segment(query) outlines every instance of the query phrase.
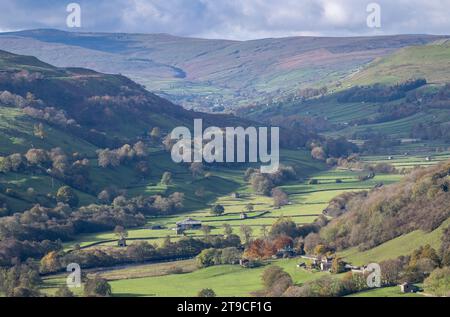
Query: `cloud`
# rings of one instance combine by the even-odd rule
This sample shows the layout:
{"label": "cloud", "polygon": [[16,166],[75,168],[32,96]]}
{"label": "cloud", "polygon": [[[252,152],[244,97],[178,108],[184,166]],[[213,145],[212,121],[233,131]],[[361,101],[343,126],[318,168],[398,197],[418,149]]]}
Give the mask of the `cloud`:
{"label": "cloud", "polygon": [[[436,34],[446,34],[450,28],[450,20],[448,16],[450,9],[450,0],[337,0],[96,0],[71,0],[80,4],[82,9],[82,30],[116,32],[167,33],[184,36],[233,39],[247,39],[301,35],[344,36],[379,34],[429,33]],[[11,30],[37,28],[66,28],[65,22],[67,14],[65,7],[71,1],[51,0],[34,1],[30,0],[2,0],[0,4],[0,30]],[[381,7],[382,28],[378,30],[368,28],[366,24],[367,13],[366,8],[370,2],[378,2]]]}

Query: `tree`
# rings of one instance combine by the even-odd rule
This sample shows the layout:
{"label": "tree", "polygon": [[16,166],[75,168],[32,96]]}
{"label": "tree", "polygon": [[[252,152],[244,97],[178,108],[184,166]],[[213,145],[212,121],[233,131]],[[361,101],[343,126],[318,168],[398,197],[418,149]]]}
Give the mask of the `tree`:
{"label": "tree", "polygon": [[108,149],[103,149],[105,150],[99,150],[98,153],[98,165],[103,168],[110,167],[108,166],[116,167],[120,165],[120,161],[118,156],[117,153]]}
{"label": "tree", "polygon": [[314,147],[311,152],[311,157],[317,160],[324,161],[326,158],[326,154],[323,148],[321,147]]}
{"label": "tree", "polygon": [[9,157],[0,157],[0,172],[3,173],[7,173],[12,169],[11,165],[11,161],[10,161]]}
{"label": "tree", "polygon": [[282,190],[278,188],[274,188],[272,191],[272,195],[274,202],[274,206],[278,208],[286,205],[290,202],[289,201],[287,194],[282,191]]}
{"label": "tree", "polygon": [[206,240],[208,239],[211,232],[211,227],[207,225],[202,225],[201,229],[202,233],[203,231],[204,237]]}
{"label": "tree", "polygon": [[293,245],[293,241],[291,237],[284,235],[278,235],[273,241],[274,247],[278,250],[283,249],[287,247],[292,247]]}
{"label": "tree", "polygon": [[332,262],[331,272],[335,274],[339,274],[345,272],[345,264],[340,258],[336,257],[335,257]]}
{"label": "tree", "polygon": [[230,224],[224,223],[223,225],[224,231],[224,235],[227,237],[229,237],[231,234],[232,236],[233,230]]}
{"label": "tree", "polygon": [[67,204],[72,207],[76,207],[79,203],[79,199],[77,195],[73,189],[71,187],[67,186],[63,186],[57,191],[56,198],[58,202],[61,202]]}
{"label": "tree", "polygon": [[382,284],[386,286],[396,285],[400,283],[400,279],[403,268],[402,261],[398,259],[393,259],[391,260],[387,260],[380,263],[382,279]]}
{"label": "tree", "polygon": [[439,268],[435,269],[425,281],[424,286],[425,292],[427,292],[437,296],[443,296],[450,297],[450,267],[445,267],[443,268]]}
{"label": "tree", "polygon": [[214,249],[215,248],[211,248],[209,249],[204,249],[196,258],[197,262],[200,267],[207,267],[221,264],[220,255],[221,257],[220,250]]}
{"label": "tree", "polygon": [[268,225],[263,224],[261,227],[260,232],[261,230],[261,234],[263,238],[267,238],[268,231],[267,226]]}
{"label": "tree", "polygon": [[327,252],[327,247],[325,245],[321,244],[317,245],[314,249],[314,254],[318,256],[323,255]]}
{"label": "tree", "polygon": [[33,165],[41,165],[47,162],[48,162],[48,156],[46,151],[41,149],[31,149],[26,152],[25,157],[30,164]]}
{"label": "tree", "polygon": [[108,297],[112,295],[111,287],[107,280],[98,276],[93,277],[95,278],[88,278],[85,283],[84,286],[84,295],[90,297]]}
{"label": "tree", "polygon": [[195,179],[196,178],[200,176],[203,175],[204,171],[204,168],[202,163],[197,162],[193,162],[190,167],[191,173],[192,171],[192,175]]}
{"label": "tree", "polygon": [[254,205],[251,203],[249,203],[245,206],[244,211],[248,212],[252,212],[254,209]]}
{"label": "tree", "polygon": [[161,133],[161,132],[159,127],[155,127],[151,130],[150,135],[151,137],[153,142],[157,142],[159,140]]}
{"label": "tree", "polygon": [[211,213],[214,215],[218,216],[222,215],[225,211],[225,209],[223,205],[217,204],[215,205],[211,208]]}
{"label": "tree", "polygon": [[43,124],[41,123],[34,125],[34,134],[35,136],[41,138],[39,139],[43,139],[47,136],[46,135]]}
{"label": "tree", "polygon": [[161,183],[162,185],[166,185],[166,186],[171,184],[172,182],[172,175],[171,173],[166,171],[167,172],[164,172],[161,179]]}
{"label": "tree", "polygon": [[266,289],[269,289],[274,286],[274,285],[279,279],[288,277],[291,281],[291,286],[292,284],[292,279],[288,273],[284,271],[281,267],[274,265],[275,266],[271,266],[264,270],[261,278]]}
{"label": "tree", "polygon": [[214,291],[212,289],[206,288],[207,289],[202,289],[198,294],[197,296],[200,297],[216,297],[216,295]]}
{"label": "tree", "polygon": [[269,179],[267,175],[258,173],[253,173],[250,178],[250,182],[254,191],[259,194],[265,195],[269,195],[273,186],[273,182]]}
{"label": "tree", "polygon": [[143,143],[145,142],[140,141],[135,144],[134,143],[133,149],[136,155],[137,156],[141,158],[147,157],[148,155],[148,151],[147,146]]}
{"label": "tree", "polygon": [[52,273],[56,272],[60,270],[61,266],[57,252],[53,251],[51,251],[42,258],[40,262],[40,272],[45,274],[48,273]]}
{"label": "tree", "polygon": [[151,170],[148,162],[146,161],[140,161],[136,164],[135,168],[137,173],[143,178],[150,176]]}
{"label": "tree", "polygon": [[272,226],[270,230],[270,235],[271,237],[275,237],[281,235],[285,235],[294,238],[298,236],[298,229],[296,223],[289,218],[284,217],[280,217]]}
{"label": "tree", "polygon": [[128,237],[128,231],[122,226],[116,226],[114,230],[114,234],[120,239],[124,239]]}
{"label": "tree", "polygon": [[240,231],[243,237],[244,237],[244,241],[247,246],[250,243],[253,231],[253,229],[249,226],[245,225],[241,225],[240,227]]}
{"label": "tree", "polygon": [[311,233],[306,236],[304,246],[304,250],[305,250],[307,254],[315,254],[315,250],[316,246],[322,243],[322,240],[318,233]]}

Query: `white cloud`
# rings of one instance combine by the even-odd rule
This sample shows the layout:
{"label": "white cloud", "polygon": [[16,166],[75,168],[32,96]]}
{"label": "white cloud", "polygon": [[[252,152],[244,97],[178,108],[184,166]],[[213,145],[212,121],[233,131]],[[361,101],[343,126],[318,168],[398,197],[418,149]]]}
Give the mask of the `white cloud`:
{"label": "white cloud", "polygon": [[[74,0],[81,4],[84,30],[118,32],[168,33],[185,36],[200,36],[233,39],[246,39],[300,35],[344,36],[373,34],[373,30],[366,27],[367,14],[366,9],[367,3],[378,2],[382,9],[382,29],[377,31],[379,34],[424,33],[444,34],[450,31],[450,0],[275,0],[100,0],[96,1],[86,0]],[[1,0],[0,5],[0,30],[22,29],[44,27],[65,29],[65,4],[58,0],[44,0],[39,2],[31,0]]]}

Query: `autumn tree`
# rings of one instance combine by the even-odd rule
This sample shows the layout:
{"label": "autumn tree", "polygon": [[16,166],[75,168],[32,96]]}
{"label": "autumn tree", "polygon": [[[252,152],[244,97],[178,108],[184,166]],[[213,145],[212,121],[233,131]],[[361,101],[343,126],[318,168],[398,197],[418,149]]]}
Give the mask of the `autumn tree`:
{"label": "autumn tree", "polygon": [[331,271],[332,273],[337,274],[345,272],[345,264],[342,260],[341,258],[335,257],[332,262]]}
{"label": "autumn tree", "polygon": [[72,207],[74,207],[78,206],[79,202],[79,200],[78,196],[72,188],[68,186],[62,186],[57,192],[56,197],[57,201],[63,203],[67,204]]}
{"label": "autumn tree", "polygon": [[49,158],[46,151],[41,149],[31,149],[26,152],[25,157],[30,164],[33,165],[41,165],[48,162],[49,160]]}
{"label": "autumn tree", "polygon": [[52,273],[60,271],[61,265],[57,252],[53,251],[51,251],[42,258],[40,262],[40,272],[45,274],[48,273]]}
{"label": "autumn tree", "polygon": [[325,161],[326,157],[326,154],[323,148],[321,147],[314,147],[311,152],[312,159],[313,158],[317,160],[324,161]]}
{"label": "autumn tree", "polygon": [[272,195],[275,207],[279,208],[279,207],[287,205],[289,202],[289,200],[287,194],[280,189],[278,188],[274,188],[272,191]]}
{"label": "autumn tree", "polygon": [[98,153],[98,165],[101,167],[105,168],[110,166],[115,167],[119,166],[120,165],[120,161],[118,157],[117,153],[113,152],[108,149],[103,149],[105,150],[99,150]]}

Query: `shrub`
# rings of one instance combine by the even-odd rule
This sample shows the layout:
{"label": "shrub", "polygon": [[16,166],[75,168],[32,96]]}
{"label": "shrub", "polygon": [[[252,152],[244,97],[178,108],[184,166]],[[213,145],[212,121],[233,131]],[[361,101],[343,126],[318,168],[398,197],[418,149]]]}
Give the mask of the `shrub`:
{"label": "shrub", "polygon": [[438,268],[432,272],[430,276],[425,280],[424,285],[425,292],[427,292],[437,296],[443,296],[450,297],[450,267],[446,267],[442,268]]}
{"label": "shrub", "polygon": [[84,295],[90,297],[108,297],[112,295],[111,287],[107,280],[98,276],[93,277],[95,278],[91,278],[87,279],[84,285]]}
{"label": "shrub", "polygon": [[216,295],[214,291],[212,289],[206,288],[207,289],[203,289],[198,293],[197,297],[216,297]]}
{"label": "shrub", "polygon": [[211,208],[211,212],[212,214],[217,216],[222,215],[225,211],[225,209],[223,205],[217,204],[215,205]]}

